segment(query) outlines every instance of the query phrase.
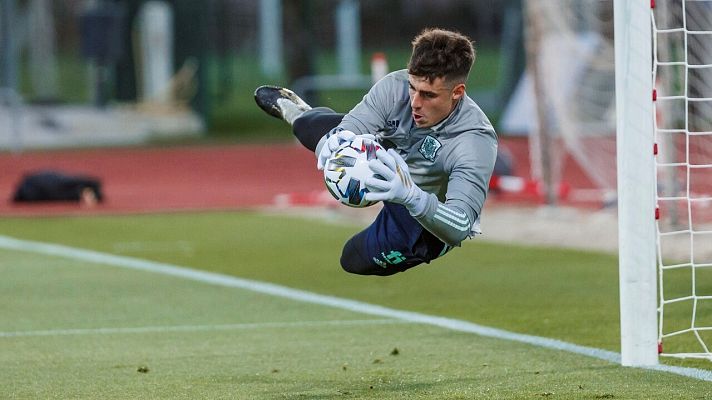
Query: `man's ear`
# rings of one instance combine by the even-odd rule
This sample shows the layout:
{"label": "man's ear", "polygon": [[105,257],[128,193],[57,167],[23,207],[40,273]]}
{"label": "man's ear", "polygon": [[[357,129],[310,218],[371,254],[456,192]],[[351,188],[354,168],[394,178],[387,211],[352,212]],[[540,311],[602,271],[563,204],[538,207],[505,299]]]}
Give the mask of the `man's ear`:
{"label": "man's ear", "polygon": [[465,92],[465,84],[461,83],[459,84],[458,84],[453,88],[452,95],[453,100],[457,101],[458,100],[464,96]]}

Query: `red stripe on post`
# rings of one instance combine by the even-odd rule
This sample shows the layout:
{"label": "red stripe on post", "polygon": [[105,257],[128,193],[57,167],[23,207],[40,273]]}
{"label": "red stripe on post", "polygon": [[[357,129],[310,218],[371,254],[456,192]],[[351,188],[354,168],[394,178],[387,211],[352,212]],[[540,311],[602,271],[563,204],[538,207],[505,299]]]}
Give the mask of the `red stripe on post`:
{"label": "red stripe on post", "polygon": [[653,150],[654,155],[657,155],[658,153],[658,144],[656,143],[654,143]]}
{"label": "red stripe on post", "polygon": [[653,89],[652,98],[653,101],[656,101],[657,99],[657,90],[655,89]]}

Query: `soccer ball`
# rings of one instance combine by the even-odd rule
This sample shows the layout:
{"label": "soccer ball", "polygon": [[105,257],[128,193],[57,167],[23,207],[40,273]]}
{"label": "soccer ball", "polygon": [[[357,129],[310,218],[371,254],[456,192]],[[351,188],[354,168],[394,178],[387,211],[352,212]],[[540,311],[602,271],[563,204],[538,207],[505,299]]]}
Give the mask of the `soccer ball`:
{"label": "soccer ball", "polygon": [[358,208],[369,207],[377,202],[367,201],[362,197],[369,191],[365,186],[365,179],[374,175],[368,165],[369,160],[376,158],[376,151],[382,148],[378,143],[370,139],[357,136],[353,141],[344,143],[335,150],[327,162],[324,169],[324,178],[327,189],[335,199],[348,206]]}

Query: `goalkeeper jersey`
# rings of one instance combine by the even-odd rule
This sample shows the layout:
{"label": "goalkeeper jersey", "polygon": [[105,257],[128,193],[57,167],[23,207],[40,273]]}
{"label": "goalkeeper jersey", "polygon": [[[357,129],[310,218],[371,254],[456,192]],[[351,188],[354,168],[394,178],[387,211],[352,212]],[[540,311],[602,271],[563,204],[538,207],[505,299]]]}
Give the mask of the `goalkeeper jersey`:
{"label": "goalkeeper jersey", "polygon": [[413,181],[429,195],[427,207],[421,215],[413,215],[418,222],[448,245],[459,245],[462,240],[474,233],[479,233],[479,221],[486,196],[497,153],[497,138],[494,129],[486,116],[476,103],[466,95],[461,98],[451,114],[435,126],[427,128],[418,128],[413,121],[407,70],[399,70],[391,73],[376,83],[360,102],[343,119],[338,128],[352,131],[357,134],[373,134],[387,147],[390,143],[407,162]]}

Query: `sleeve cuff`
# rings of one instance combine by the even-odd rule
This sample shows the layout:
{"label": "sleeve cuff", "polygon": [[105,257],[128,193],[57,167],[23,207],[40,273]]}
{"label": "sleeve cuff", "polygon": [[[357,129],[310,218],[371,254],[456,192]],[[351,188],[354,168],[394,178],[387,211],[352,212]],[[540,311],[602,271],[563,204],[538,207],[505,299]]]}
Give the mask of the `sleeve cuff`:
{"label": "sleeve cuff", "polygon": [[419,193],[414,196],[414,201],[410,202],[406,207],[411,215],[416,218],[422,217],[427,213],[428,205],[430,200],[431,194],[427,193],[416,187],[416,189]]}

